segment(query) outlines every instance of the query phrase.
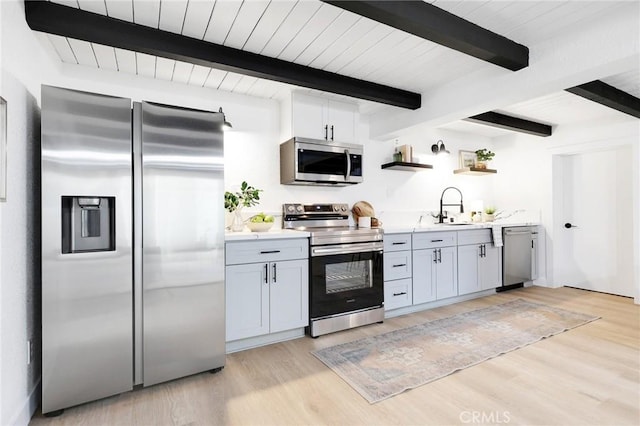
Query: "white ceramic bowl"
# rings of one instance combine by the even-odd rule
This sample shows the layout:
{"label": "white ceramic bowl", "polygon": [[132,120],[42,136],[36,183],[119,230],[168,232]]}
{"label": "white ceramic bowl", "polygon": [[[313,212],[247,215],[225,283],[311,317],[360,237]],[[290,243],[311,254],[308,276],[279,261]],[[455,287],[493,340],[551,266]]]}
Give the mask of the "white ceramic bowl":
{"label": "white ceramic bowl", "polygon": [[246,222],[246,226],[253,232],[265,232],[269,230],[270,230],[274,223],[272,222],[256,222],[258,223],[250,222]]}

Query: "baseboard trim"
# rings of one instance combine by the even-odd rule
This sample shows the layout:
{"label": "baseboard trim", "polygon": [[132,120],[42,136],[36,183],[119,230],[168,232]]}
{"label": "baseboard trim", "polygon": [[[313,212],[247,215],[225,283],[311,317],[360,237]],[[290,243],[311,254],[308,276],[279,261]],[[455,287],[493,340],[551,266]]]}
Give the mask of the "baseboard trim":
{"label": "baseboard trim", "polygon": [[281,342],[298,338],[305,336],[305,328],[299,328],[297,329],[289,330],[282,332],[275,333],[243,339],[234,341],[226,342],[226,353],[228,354],[236,352]]}
{"label": "baseboard trim", "polygon": [[15,413],[9,424],[15,426],[27,426],[35,413],[40,403],[41,391],[41,379],[39,379],[36,385],[27,398],[19,411]]}
{"label": "baseboard trim", "polygon": [[427,310],[452,304],[474,299],[491,295],[496,293],[496,289],[490,289],[482,291],[435,301],[416,305],[412,305],[405,307],[395,309],[385,312],[385,319],[392,318],[403,315],[415,313]]}

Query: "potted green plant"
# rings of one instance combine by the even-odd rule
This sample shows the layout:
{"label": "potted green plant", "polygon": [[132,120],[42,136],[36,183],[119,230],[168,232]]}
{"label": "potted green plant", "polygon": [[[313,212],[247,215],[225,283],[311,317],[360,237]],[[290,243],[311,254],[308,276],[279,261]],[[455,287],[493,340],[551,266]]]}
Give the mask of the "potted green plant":
{"label": "potted green plant", "polygon": [[477,159],[476,167],[478,168],[485,169],[487,168],[487,162],[492,160],[495,155],[495,153],[487,149],[483,148],[483,149],[476,150],[475,152]]}
{"label": "potted green plant", "polygon": [[245,207],[251,207],[259,204],[261,190],[249,185],[245,180],[241,184],[240,191],[233,193],[226,190],[224,197],[225,210],[235,214],[233,220],[231,227],[232,231],[242,231],[244,227],[244,223],[241,214],[242,209]]}
{"label": "potted green plant", "polygon": [[485,222],[492,222],[495,220],[495,216],[496,208],[494,207],[486,207],[484,210],[483,218]]}

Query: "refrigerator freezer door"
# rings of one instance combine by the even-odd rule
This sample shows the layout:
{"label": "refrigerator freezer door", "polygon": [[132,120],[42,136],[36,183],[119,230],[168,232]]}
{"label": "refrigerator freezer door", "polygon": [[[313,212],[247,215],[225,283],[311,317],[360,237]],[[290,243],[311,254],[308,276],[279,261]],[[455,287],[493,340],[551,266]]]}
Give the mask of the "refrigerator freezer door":
{"label": "refrigerator freezer door", "polygon": [[143,293],[143,379],[145,386],[224,366],[225,357],[224,260],[224,196],[222,114],[179,108],[144,102],[141,107],[142,123],[141,134],[142,146],[143,254],[142,259]]}
{"label": "refrigerator freezer door", "polygon": [[[123,392],[132,389],[132,326],[131,127],[131,100],[87,93],[47,86],[42,86],[42,156],[41,160],[42,258],[42,409],[45,413]],[[63,250],[63,212],[70,210],[64,200],[72,198],[87,208],[98,207],[94,200],[113,201],[113,247],[109,244],[90,245],[81,250]],[[106,216],[98,228],[98,217],[86,217],[86,229],[77,231],[78,242],[95,239],[99,233],[105,233]]]}

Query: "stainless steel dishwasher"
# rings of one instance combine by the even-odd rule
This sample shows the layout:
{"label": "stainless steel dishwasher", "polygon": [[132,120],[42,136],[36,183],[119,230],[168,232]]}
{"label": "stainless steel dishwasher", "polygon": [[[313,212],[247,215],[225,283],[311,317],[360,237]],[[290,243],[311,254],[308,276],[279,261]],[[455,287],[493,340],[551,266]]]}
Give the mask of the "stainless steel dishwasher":
{"label": "stainless steel dishwasher", "polygon": [[496,290],[502,291],[523,286],[523,283],[532,279],[531,255],[532,235],[535,227],[525,226],[519,226],[515,227],[507,227],[503,228],[503,239],[504,243],[503,252],[503,287]]}

